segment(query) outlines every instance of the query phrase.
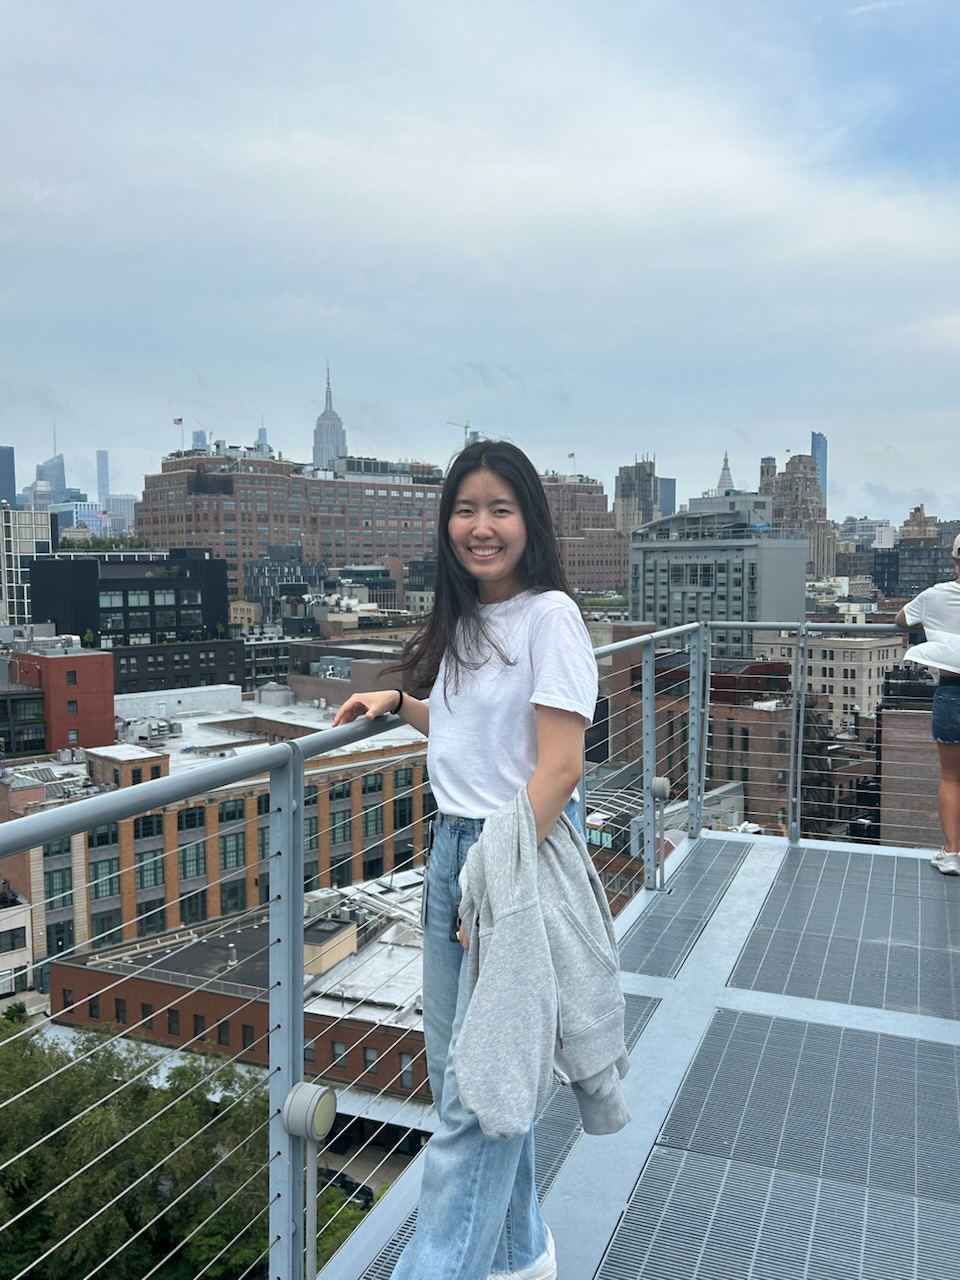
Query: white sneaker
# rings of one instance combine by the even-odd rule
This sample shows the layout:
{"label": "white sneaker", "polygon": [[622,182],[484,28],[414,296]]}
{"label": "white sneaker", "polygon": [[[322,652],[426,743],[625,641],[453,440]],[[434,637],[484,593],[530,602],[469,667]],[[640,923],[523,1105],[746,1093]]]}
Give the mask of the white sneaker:
{"label": "white sneaker", "polygon": [[935,864],[938,870],[945,875],[960,875],[960,855],[954,854],[947,854]]}
{"label": "white sneaker", "polygon": [[[515,1271],[490,1273],[488,1280],[556,1280],[557,1274],[557,1269],[554,1240],[550,1228],[546,1226],[547,1247],[543,1254],[527,1267]],[[960,858],[958,858],[958,867],[960,867]]]}
{"label": "white sneaker", "polygon": [[948,855],[942,846],[941,849],[930,858],[930,865],[938,869],[940,864],[944,859],[954,855]]}

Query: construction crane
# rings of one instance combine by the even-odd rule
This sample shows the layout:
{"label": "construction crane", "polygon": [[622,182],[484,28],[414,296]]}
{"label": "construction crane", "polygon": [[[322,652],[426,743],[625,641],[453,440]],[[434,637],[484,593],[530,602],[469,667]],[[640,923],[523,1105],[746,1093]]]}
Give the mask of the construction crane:
{"label": "construction crane", "polygon": [[471,429],[471,426],[469,420],[465,423],[454,422],[447,419],[446,425],[452,425],[462,429],[464,433],[463,447],[465,448],[468,443],[468,435]]}

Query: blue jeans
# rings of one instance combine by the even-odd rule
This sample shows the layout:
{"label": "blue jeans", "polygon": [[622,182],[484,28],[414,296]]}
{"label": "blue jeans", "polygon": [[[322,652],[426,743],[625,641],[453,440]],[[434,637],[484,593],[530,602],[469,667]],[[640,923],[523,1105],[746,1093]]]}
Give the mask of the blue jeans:
{"label": "blue jeans", "polygon": [[[423,978],[424,1030],[430,1083],[438,1115],[438,1127],[426,1146],[416,1232],[398,1261],[392,1280],[485,1280],[490,1272],[518,1270],[530,1265],[546,1249],[546,1233],[536,1193],[533,1131],[515,1139],[487,1139],[474,1116],[465,1111],[460,1101],[451,1053],[467,1008],[467,955],[458,941],[450,942],[451,913],[460,896],[458,878],[467,854],[482,830],[483,820],[438,816],[424,889]],[[565,811],[579,829],[577,809],[572,801]]]}
{"label": "blue jeans", "polygon": [[933,740],[938,743],[949,744],[960,743],[960,684],[944,683],[941,675],[941,681],[934,693],[931,725]]}

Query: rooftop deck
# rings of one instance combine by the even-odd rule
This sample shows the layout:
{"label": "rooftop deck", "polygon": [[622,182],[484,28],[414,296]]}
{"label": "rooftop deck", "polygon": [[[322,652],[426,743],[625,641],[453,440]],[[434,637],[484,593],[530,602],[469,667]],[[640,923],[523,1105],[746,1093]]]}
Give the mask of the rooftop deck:
{"label": "rooftop deck", "polygon": [[[924,851],[706,834],[671,856],[666,894],[643,892],[617,920],[632,1069],[624,1084],[634,1121],[615,1137],[583,1137],[569,1092],[558,1089],[538,1123],[538,1176],[564,1280],[714,1280],[954,1280],[960,1270],[957,1170],[960,1166],[960,878],[940,876]],[[385,1280],[413,1227],[420,1161],[410,1167],[321,1274],[324,1280]]]}
{"label": "rooftop deck", "polygon": [[[929,711],[901,704],[831,740],[813,684],[831,678],[809,660],[807,628],[794,639],[791,678],[785,661],[748,674],[736,697],[712,668],[711,623],[699,624],[599,649],[606,708],[591,746],[585,793],[610,821],[591,831],[598,871],[622,910],[617,919],[632,1066],[624,1085],[634,1121],[615,1138],[583,1138],[570,1091],[556,1091],[538,1124],[539,1181],[565,1279],[934,1280],[960,1275],[954,1170],[960,1167],[960,979],[954,953],[960,922],[960,880],[934,871],[922,846],[936,838],[936,757],[929,738]],[[362,1029],[355,1014],[367,995],[383,1004],[388,977],[374,969],[370,947],[349,994],[337,969],[319,981],[304,954],[305,761],[314,784],[364,740],[388,733],[380,752],[409,750],[409,730],[388,719],[235,750],[156,780],[50,805],[0,826],[0,855],[31,849],[37,871],[35,906],[60,910],[65,884],[45,875],[46,844],[269,773],[268,881],[270,902],[226,915],[220,933],[268,920],[262,935],[266,969],[230,1009],[218,1005],[231,939],[190,990],[141,995],[123,984],[149,975],[148,950],[160,943],[136,919],[138,956],[110,972],[89,996],[56,988],[60,1011],[103,999],[102,1020],[130,996],[93,1051],[84,1048],[63,1071],[136,1042],[156,1017],[168,1067],[188,1048],[205,1097],[219,1105],[221,1069],[263,1059],[242,1142],[215,1136],[229,1108],[183,1137],[214,1163],[172,1189],[167,1163],[180,1155],[179,1138],[141,1143],[127,1182],[113,1189],[131,1124],[102,1135],[100,1095],[78,1098],[76,1112],[28,1129],[47,1076],[0,1093],[6,1143],[0,1154],[0,1195],[9,1188],[17,1212],[0,1214],[0,1280],[59,1274],[167,1280],[206,1274],[226,1280],[300,1280],[309,1275],[316,1189],[304,1197],[305,1169],[341,1165],[333,1134],[317,1155],[281,1122],[284,1104],[306,1075],[336,1087],[343,1116],[365,1119],[344,1171],[374,1185],[393,1184],[321,1273],[326,1280],[385,1279],[414,1224],[421,1160],[395,1173],[431,1125],[427,1102],[402,1075],[422,1072],[422,1053],[407,1022],[406,1062],[385,1059],[375,1087],[366,1069],[372,1034],[397,1022],[398,997]],[[680,844],[667,860],[665,892],[654,890],[658,775],[669,775],[672,791],[664,819]],[[75,856],[50,846],[51,866],[71,859],[74,892],[98,899],[90,849],[81,838]],[[217,835],[262,822],[250,812],[210,835],[206,884],[216,887],[239,873],[218,854]],[[329,1252],[351,1212],[323,1188],[317,1229]],[[26,1059],[47,1034],[43,1020],[16,1030],[3,1042]],[[190,938],[164,934],[166,970],[183,968]],[[331,1014],[320,1053],[303,1025],[323,1005]],[[222,1164],[232,1180],[210,1203],[195,1193]],[[130,904],[147,914],[133,859],[122,868]],[[137,1087],[137,1074],[103,1086],[119,1108]],[[52,959],[87,965],[91,946],[85,937]],[[711,822],[734,827],[747,817],[756,835],[710,832]],[[250,1183],[227,1231],[216,1217]],[[122,1209],[115,1245],[105,1243],[103,1223]],[[416,1005],[412,960],[399,1003]],[[186,1251],[196,1237],[204,1246],[202,1266]],[[54,1152],[37,1179],[35,1151]],[[837,832],[883,843],[836,843]],[[177,1108],[158,1076],[156,1099]],[[174,863],[172,845],[150,855]],[[245,1164],[247,1140],[260,1165]]]}

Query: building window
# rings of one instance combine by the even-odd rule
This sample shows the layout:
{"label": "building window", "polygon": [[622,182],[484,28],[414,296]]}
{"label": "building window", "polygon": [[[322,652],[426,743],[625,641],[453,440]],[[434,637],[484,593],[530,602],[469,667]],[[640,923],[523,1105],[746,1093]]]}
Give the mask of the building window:
{"label": "building window", "polygon": [[219,836],[219,853],[220,869],[224,871],[238,868],[245,865],[245,835],[243,831]]}
{"label": "building window", "polygon": [[135,852],[135,886],[137,890],[147,889],[164,886],[164,853],[162,848]]}
{"label": "building window", "polygon": [[178,1009],[169,1009],[167,1014],[168,1030],[168,1034],[175,1036],[179,1036],[180,1032],[180,1014]]}
{"label": "building window", "polygon": [[242,1048],[249,1049],[253,1047],[255,1037],[254,1028],[251,1024],[242,1024]]}
{"label": "building window", "polygon": [[65,836],[46,843],[42,845],[44,858],[65,855],[71,854],[71,837]]}
{"label": "building window", "polygon": [[134,767],[131,771],[131,781],[132,785],[139,785],[143,780],[143,772],[141,767]]}
{"label": "building window", "polygon": [[91,898],[96,900],[119,895],[120,891],[119,871],[120,867],[119,856],[114,858],[102,859],[90,863],[90,878]]}
{"label": "building window", "polygon": [[179,831],[201,829],[205,828],[205,806],[201,805],[179,810],[177,814],[177,825]]}
{"label": "building window", "polygon": [[218,1024],[217,1033],[217,1041],[220,1046],[230,1046],[230,1025],[228,1020],[224,1019]]}
{"label": "building window", "polygon": [[71,1013],[74,1002],[74,989],[62,988],[62,997],[63,1011],[66,1013]]}
{"label": "building window", "polygon": [[368,838],[383,835],[383,807],[378,805],[363,811],[363,837]]}
{"label": "building window", "polygon": [[230,800],[224,801],[219,804],[219,821],[221,825],[232,821],[242,821],[244,818],[244,802],[242,798],[236,798]]}
{"label": "building window", "polygon": [[77,671],[74,669],[68,669],[65,674],[66,676],[66,684],[69,686],[76,686],[77,682]]}
{"label": "building window", "polygon": [[364,1072],[368,1074],[377,1074],[378,1070],[379,1054],[376,1048],[365,1046],[363,1051],[364,1061]]}
{"label": "building window", "polygon": [[165,930],[165,903],[163,897],[144,902],[139,905],[139,913],[137,921],[137,937],[145,937],[160,933]]}
{"label": "building window", "polygon": [[383,788],[383,777],[382,773],[375,773],[373,774],[365,775],[362,780],[362,794],[369,794],[382,792]]}
{"label": "building window", "polygon": [[246,909],[247,904],[246,885],[243,879],[225,882],[221,888],[221,913],[226,914],[242,911]]}
{"label": "building window", "polygon": [[206,875],[206,846],[204,841],[200,841],[179,847],[179,878],[184,880]]}
{"label": "building window", "polygon": [[349,843],[351,839],[351,832],[352,816],[349,810],[331,814],[330,842],[334,844]]}
{"label": "building window", "polygon": [[394,771],[394,787],[399,788],[413,786],[413,769],[408,767],[406,768],[398,769]]}
{"label": "building window", "polygon": [[99,1020],[100,1016],[100,1003],[99,996],[91,996],[88,1001],[88,1014],[91,1020]]}
{"label": "building window", "polygon": [[154,1010],[152,1003],[143,1002],[141,1005],[141,1019],[143,1027],[148,1030],[153,1030],[154,1022],[153,1016]]}
{"label": "building window", "polygon": [[126,1025],[127,1021],[127,1004],[125,998],[116,997],[115,1002],[115,1021],[121,1025]]}
{"label": "building window", "polygon": [[[269,792],[264,792],[257,795],[257,812],[258,816],[268,815],[270,811],[270,796]],[[310,800],[305,797],[305,803],[310,804]],[[313,788],[314,796],[317,788]],[[317,803],[314,798],[313,803]]]}
{"label": "building window", "polygon": [[331,801],[342,799],[350,799],[351,795],[351,783],[349,779],[341,779],[331,783],[329,789],[329,797]]}
{"label": "building window", "polygon": [[78,701],[72,699],[67,701],[67,714],[75,717],[78,713]]}
{"label": "building window", "polygon": [[107,911],[91,913],[91,923],[93,940],[104,946],[110,946],[118,944],[122,941],[122,919],[120,907]]}
{"label": "building window", "polygon": [[44,890],[47,910],[51,910],[73,905],[72,883],[72,869],[68,867],[44,872]]}
{"label": "building window", "polygon": [[394,832],[399,833],[413,824],[413,802],[411,794],[394,799],[393,803],[394,825]]}
{"label": "building window", "polygon": [[346,1067],[346,1047],[345,1043],[334,1039],[331,1043],[331,1065],[341,1067]]}
{"label": "building window", "polygon": [[144,815],[134,819],[133,833],[136,840],[163,836],[163,815],[158,813]]}
{"label": "building window", "polygon": [[79,745],[79,731],[74,729],[68,730],[68,745],[73,746]]}
{"label": "building window", "polygon": [[413,1054],[402,1052],[399,1054],[400,1070],[399,1080],[401,1087],[408,1089],[414,1088],[413,1063]]}
{"label": "building window", "polygon": [[180,900],[180,910],[182,925],[189,926],[203,922],[208,918],[207,901],[207,892],[204,888],[191,893],[183,895]]}
{"label": "building window", "polygon": [[3,931],[0,931],[0,953],[5,952],[9,952],[22,949],[26,947],[26,927],[20,927]]}
{"label": "building window", "polygon": [[206,1027],[204,1014],[193,1014],[193,1038],[204,1038]]}
{"label": "building window", "polygon": [[87,837],[88,849],[98,848],[117,844],[119,838],[118,825],[115,821],[100,826],[88,832]]}

